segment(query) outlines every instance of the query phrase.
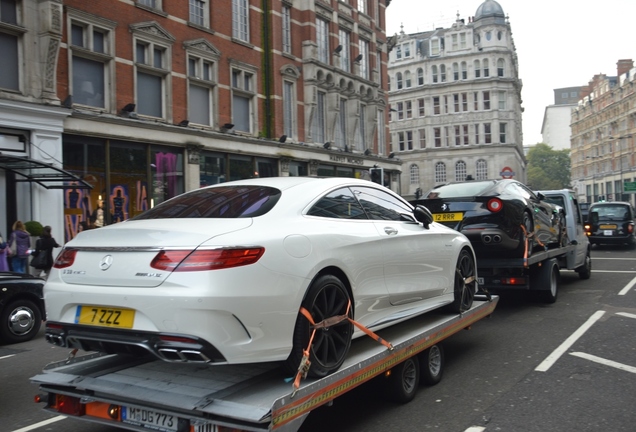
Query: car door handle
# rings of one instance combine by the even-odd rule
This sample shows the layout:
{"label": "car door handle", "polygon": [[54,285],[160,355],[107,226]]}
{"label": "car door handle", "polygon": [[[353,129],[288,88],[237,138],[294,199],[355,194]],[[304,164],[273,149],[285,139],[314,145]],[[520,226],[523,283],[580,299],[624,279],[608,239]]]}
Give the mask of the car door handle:
{"label": "car door handle", "polygon": [[385,227],[384,230],[386,234],[391,235],[396,235],[398,232],[398,230],[392,227]]}

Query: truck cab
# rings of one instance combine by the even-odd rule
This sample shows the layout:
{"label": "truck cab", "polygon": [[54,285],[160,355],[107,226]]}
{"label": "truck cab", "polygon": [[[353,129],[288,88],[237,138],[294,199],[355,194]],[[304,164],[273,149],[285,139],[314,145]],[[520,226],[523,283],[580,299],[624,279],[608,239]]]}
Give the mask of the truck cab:
{"label": "truck cab", "polygon": [[562,189],[560,190],[545,190],[539,191],[545,198],[546,201],[561,206],[564,210],[566,221],[567,233],[570,244],[577,246],[574,250],[568,253],[567,260],[567,268],[576,270],[583,279],[588,279],[591,272],[591,246],[585,232],[583,217],[577,200],[575,191],[568,189]]}

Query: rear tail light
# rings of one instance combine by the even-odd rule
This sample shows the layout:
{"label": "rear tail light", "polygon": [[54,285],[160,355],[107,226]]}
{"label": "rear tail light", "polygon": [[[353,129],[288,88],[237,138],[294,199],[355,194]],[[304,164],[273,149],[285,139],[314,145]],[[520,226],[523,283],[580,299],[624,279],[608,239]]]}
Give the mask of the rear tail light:
{"label": "rear tail light", "polygon": [[260,247],[252,247],[248,248],[241,248],[202,250],[191,251],[189,250],[167,250],[159,252],[155,257],[151,263],[151,267],[160,270],[164,270],[177,272],[194,271],[204,271],[222,269],[243,266],[252,264],[258,261],[264,252],[264,248]]}
{"label": "rear tail light", "polygon": [[55,268],[59,269],[68,267],[72,265],[74,261],[77,251],[76,249],[63,249],[61,253],[57,257],[53,266]]}
{"label": "rear tail light", "polygon": [[503,207],[503,204],[501,200],[497,198],[492,198],[487,202],[487,206],[488,210],[494,213],[501,211]]}
{"label": "rear tail light", "polygon": [[632,223],[630,223],[627,228],[628,233],[630,233],[630,234],[634,232],[634,224]]}

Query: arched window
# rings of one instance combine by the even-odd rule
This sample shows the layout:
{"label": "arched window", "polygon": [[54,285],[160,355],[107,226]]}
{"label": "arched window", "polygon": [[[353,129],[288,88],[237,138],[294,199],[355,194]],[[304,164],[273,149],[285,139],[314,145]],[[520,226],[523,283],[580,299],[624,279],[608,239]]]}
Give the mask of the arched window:
{"label": "arched window", "polygon": [[462,62],[461,65],[461,78],[462,80],[466,80],[467,78],[467,64],[466,62]]}
{"label": "arched window", "polygon": [[446,168],[445,163],[441,162],[437,162],[435,165],[435,183],[442,183],[446,182]]}
{"label": "arched window", "polygon": [[410,167],[410,183],[413,184],[419,184],[419,169],[418,165],[414,164],[413,163]]}
{"label": "arched window", "polygon": [[424,75],[423,70],[422,68],[418,68],[417,71],[417,85],[420,86],[424,85]]}
{"label": "arched window", "polygon": [[458,63],[453,63],[452,67],[453,69],[453,80],[455,81],[459,80],[459,67]]}
{"label": "arched window", "polygon": [[475,60],[474,63],[474,72],[475,78],[480,78],[481,76],[481,64],[480,60]]}
{"label": "arched window", "polygon": [[432,81],[433,83],[437,83],[438,81],[438,67],[435,65],[433,65],[432,68]]}
{"label": "arched window", "polygon": [[504,64],[505,64],[503,59],[498,59],[497,64],[497,71],[498,77],[503,77],[504,75]]}
{"label": "arched window", "polygon": [[404,75],[405,81],[405,86],[406,88],[410,88],[411,86],[411,73],[410,71],[406,71]]}
{"label": "arched window", "polygon": [[458,161],[455,165],[455,181],[465,181],[466,177],[466,163],[463,161]]}
{"label": "arched window", "polygon": [[402,79],[402,73],[400,72],[399,71],[396,75],[397,89],[402,89],[403,84]]}
{"label": "arched window", "polygon": [[488,59],[484,59],[483,62],[483,76],[486,77],[484,78],[489,77],[489,63]]}
{"label": "arched window", "polygon": [[488,179],[488,168],[487,161],[482,159],[478,159],[476,163],[476,180],[484,180]]}
{"label": "arched window", "polygon": [[440,64],[440,74],[441,82],[446,82],[446,67],[443,63],[441,66]]}

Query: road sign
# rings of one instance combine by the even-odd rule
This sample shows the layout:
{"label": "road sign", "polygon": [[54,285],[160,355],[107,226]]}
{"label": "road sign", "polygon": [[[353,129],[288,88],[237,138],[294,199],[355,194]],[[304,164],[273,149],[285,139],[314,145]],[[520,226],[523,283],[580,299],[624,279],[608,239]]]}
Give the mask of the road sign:
{"label": "road sign", "polygon": [[624,182],[624,193],[636,193],[636,182]]}
{"label": "road sign", "polygon": [[507,166],[503,168],[500,173],[501,177],[505,179],[510,179],[514,177],[515,173],[510,167]]}

